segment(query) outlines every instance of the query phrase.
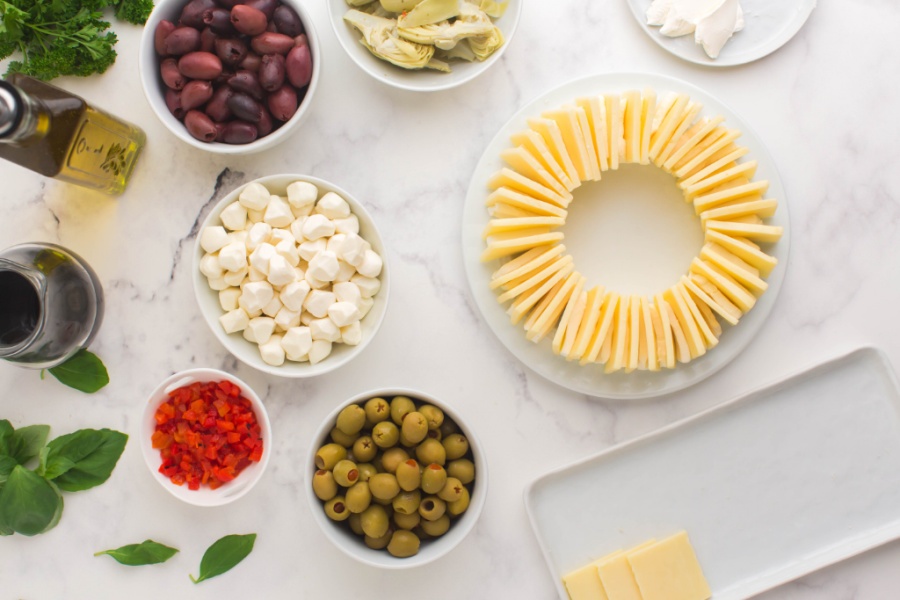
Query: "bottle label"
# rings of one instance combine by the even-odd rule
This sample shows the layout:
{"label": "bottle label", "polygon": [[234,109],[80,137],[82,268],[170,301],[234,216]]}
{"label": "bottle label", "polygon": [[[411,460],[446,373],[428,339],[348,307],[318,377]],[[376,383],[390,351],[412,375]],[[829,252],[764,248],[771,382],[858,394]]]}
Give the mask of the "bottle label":
{"label": "bottle label", "polygon": [[135,146],[129,138],[90,119],[85,119],[76,137],[67,161],[67,167],[72,170],[86,174],[96,178],[106,177],[112,179],[117,179],[127,173],[130,163],[134,160]]}

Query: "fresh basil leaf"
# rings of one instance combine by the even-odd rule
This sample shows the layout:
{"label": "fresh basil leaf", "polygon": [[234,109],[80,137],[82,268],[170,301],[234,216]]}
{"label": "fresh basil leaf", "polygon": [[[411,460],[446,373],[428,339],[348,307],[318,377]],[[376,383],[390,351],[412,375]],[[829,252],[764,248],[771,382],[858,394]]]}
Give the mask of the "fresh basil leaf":
{"label": "fresh basil leaf", "polygon": [[8,456],[0,456],[0,490],[3,487],[13,469],[18,463],[12,458]]}
{"label": "fresh basil leaf", "polygon": [[32,425],[16,429],[13,433],[7,440],[7,455],[14,459],[19,464],[24,465],[30,460],[38,456],[41,449],[45,445],[50,429],[49,425]]}
{"label": "fresh basil leaf", "polygon": [[85,490],[104,483],[111,474],[124,449],[128,436],[120,432],[107,429],[98,430],[84,429],[56,438],[50,442],[40,456],[41,460],[37,473],[53,481],[61,489],[68,492]]}
{"label": "fresh basil leaf", "polygon": [[256,538],[256,533],[243,535],[228,535],[214,542],[206,551],[201,561],[199,574],[196,579],[193,575],[189,576],[195,584],[222,574],[228,571],[241,562],[252,551]]}
{"label": "fresh basil leaf", "polygon": [[57,523],[62,512],[63,500],[59,490],[49,481],[20,465],[16,465],[13,469],[0,492],[0,530],[13,531],[29,537],[49,530]]}
{"label": "fresh basil leaf", "polygon": [[14,429],[8,420],[0,420],[0,456],[10,456],[8,441],[14,433]]}
{"label": "fresh basil leaf", "polygon": [[180,550],[163,545],[149,539],[139,544],[131,544],[115,549],[107,550],[95,553],[94,556],[109,555],[118,562],[124,565],[131,566],[139,566],[162,563],[166,561],[176,554]]}
{"label": "fresh basil leaf", "polygon": [[109,383],[109,376],[106,368],[98,357],[85,349],[81,349],[72,357],[58,366],[50,368],[49,372],[63,384],[86,393],[93,393],[101,389]]}

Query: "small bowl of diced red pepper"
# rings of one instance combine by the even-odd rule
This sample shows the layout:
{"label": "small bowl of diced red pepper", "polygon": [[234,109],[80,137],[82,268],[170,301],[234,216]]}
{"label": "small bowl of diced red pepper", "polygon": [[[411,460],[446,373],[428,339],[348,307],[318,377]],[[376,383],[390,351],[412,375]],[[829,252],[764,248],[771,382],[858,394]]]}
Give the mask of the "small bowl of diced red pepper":
{"label": "small bowl of diced red pepper", "polygon": [[176,373],[163,381],[151,395],[142,418],[142,451],[150,471],[161,485],[180,500],[199,506],[218,506],[234,501],[247,493],[260,478],[267,464],[271,450],[271,428],[265,408],[257,394],[241,380],[223,371],[201,368]]}

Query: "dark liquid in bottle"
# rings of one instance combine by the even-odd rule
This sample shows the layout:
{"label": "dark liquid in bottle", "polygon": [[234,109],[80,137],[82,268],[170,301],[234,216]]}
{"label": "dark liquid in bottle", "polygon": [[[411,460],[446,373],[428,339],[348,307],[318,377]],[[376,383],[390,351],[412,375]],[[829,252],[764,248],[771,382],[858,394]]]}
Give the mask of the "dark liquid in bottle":
{"label": "dark liquid in bottle", "polygon": [[28,279],[15,272],[4,271],[0,273],[0,345],[11,346],[21,343],[30,336],[38,325],[41,310],[38,292]]}

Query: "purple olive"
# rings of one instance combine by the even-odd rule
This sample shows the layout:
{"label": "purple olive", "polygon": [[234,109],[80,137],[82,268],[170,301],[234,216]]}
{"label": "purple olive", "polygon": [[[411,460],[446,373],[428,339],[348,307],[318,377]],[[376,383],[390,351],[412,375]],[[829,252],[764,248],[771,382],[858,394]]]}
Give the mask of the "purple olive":
{"label": "purple olive", "polygon": [[179,24],[185,26],[201,29],[204,25],[203,20],[203,15],[205,11],[216,7],[215,0],[191,0],[183,9],[180,17]]}
{"label": "purple olive", "polygon": [[198,50],[201,44],[200,34],[200,30],[190,27],[178,27],[169,34],[165,39],[166,54],[176,56],[180,56]]}
{"label": "purple olive", "polygon": [[285,61],[285,68],[287,77],[291,84],[297,88],[302,88],[309,84],[312,74],[312,60],[308,46],[296,46],[289,52]]}
{"label": "purple olive", "polygon": [[231,23],[236,30],[241,33],[250,36],[254,36],[265,32],[268,21],[266,15],[258,9],[245,5],[236,5],[231,11],[230,15]]}
{"label": "purple olive", "polygon": [[228,99],[226,103],[228,107],[237,118],[254,123],[256,123],[260,120],[262,107],[259,103],[249,95],[241,92],[236,92]]}
{"label": "purple olive", "polygon": [[271,92],[276,90],[282,86],[284,82],[286,69],[285,64],[285,58],[277,54],[267,54],[262,57],[258,77],[259,83],[264,90]]}
{"label": "purple olive", "polygon": [[177,119],[181,120],[184,118],[185,112],[181,104],[181,92],[170,89],[166,89],[165,102],[168,109]]}
{"label": "purple olive", "polygon": [[226,85],[215,89],[212,97],[205,106],[205,112],[211,119],[217,122],[225,121],[232,118],[233,114],[228,106],[228,101],[234,93],[233,89]]}
{"label": "purple olive", "polygon": [[217,0],[218,5],[225,8],[229,10],[232,9],[235,5],[244,3],[244,0]]}
{"label": "purple olive", "polygon": [[275,10],[273,16],[273,20],[277,28],[277,32],[293,37],[295,37],[305,32],[302,22],[296,12],[290,7],[286,5],[280,5]]}
{"label": "purple olive", "polygon": [[234,33],[234,28],[231,22],[231,15],[229,10],[218,7],[206,10],[203,14],[203,23],[220,35],[229,35]]}
{"label": "purple olive", "polygon": [[228,144],[244,144],[249,143],[257,139],[258,135],[258,129],[254,124],[243,121],[232,121],[225,124],[221,137],[221,141]]}
{"label": "purple olive", "polygon": [[205,27],[200,34],[200,51],[207,52],[215,52],[215,42],[219,39],[217,34],[209,27]]}
{"label": "purple olive", "polygon": [[162,80],[168,88],[175,90],[180,90],[186,85],[186,80],[180,71],[175,58],[165,58],[160,65],[160,72]]}
{"label": "purple olive", "polygon": [[154,47],[157,54],[163,56],[167,55],[165,41],[166,37],[177,28],[173,22],[166,20],[161,20],[154,31]]}
{"label": "purple olive", "polygon": [[207,52],[191,52],[181,57],[178,62],[178,68],[184,76],[194,79],[213,80],[220,76],[224,68],[221,61],[215,54]]}
{"label": "purple olive", "polygon": [[293,87],[289,85],[284,85],[269,95],[267,101],[268,107],[274,118],[280,121],[285,122],[291,118],[297,110],[298,104],[298,99],[297,94]]}
{"label": "purple olive", "polygon": [[260,120],[256,125],[259,137],[263,137],[266,136],[274,130],[274,123],[270,112],[266,107],[262,107]]}
{"label": "purple olive", "polygon": [[217,135],[216,124],[205,114],[197,110],[191,110],[185,115],[184,122],[187,129],[190,134],[197,139],[206,142],[211,142],[215,140]]}
{"label": "purple olive", "polygon": [[207,81],[195,80],[187,83],[181,92],[181,105],[184,110],[191,110],[201,106],[211,99],[213,92],[213,87],[211,83]]}
{"label": "purple olive", "polygon": [[271,20],[273,18],[274,12],[279,3],[277,0],[246,0],[245,5],[258,9],[266,15],[267,20]]}
{"label": "purple olive", "polygon": [[227,38],[220,38],[216,40],[215,49],[215,53],[225,65],[233,67],[238,65],[243,61],[247,54],[248,50],[247,46],[242,40]]}
{"label": "purple olive", "polygon": [[236,91],[246,93],[258,100],[262,100],[264,93],[256,73],[244,70],[240,70],[229,78],[227,84]]}
{"label": "purple olive", "polygon": [[261,64],[261,57],[257,54],[251,51],[249,51],[246,56],[241,62],[239,66],[243,70],[248,70],[254,72],[258,72]]}
{"label": "purple olive", "polygon": [[252,38],[251,45],[252,49],[257,53],[261,55],[270,54],[275,54],[286,55],[294,46],[294,38],[283,34],[270,32],[266,31]]}
{"label": "purple olive", "polygon": [[294,45],[296,47],[304,46],[308,46],[308,36],[304,33],[295,37],[294,40],[295,40]]}

